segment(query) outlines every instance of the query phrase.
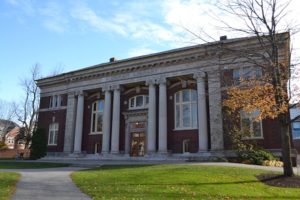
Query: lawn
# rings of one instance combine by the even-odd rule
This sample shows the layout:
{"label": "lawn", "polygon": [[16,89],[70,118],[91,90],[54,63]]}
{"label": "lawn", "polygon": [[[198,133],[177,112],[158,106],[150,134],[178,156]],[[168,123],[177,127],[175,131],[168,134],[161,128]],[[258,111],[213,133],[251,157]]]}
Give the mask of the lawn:
{"label": "lawn", "polygon": [[300,189],[282,188],[268,186],[258,181],[255,175],[266,172],[266,171],[232,167],[207,166],[187,165],[156,165],[154,166],[104,166],[100,168],[74,172],[72,175],[72,179],[80,189],[94,199],[186,199],[300,199]]}
{"label": "lawn", "polygon": [[20,174],[11,172],[0,172],[0,200],[8,200],[12,194],[14,192],[17,181],[19,180]]}
{"label": "lawn", "polygon": [[0,169],[29,169],[46,168],[62,167],[66,167],[70,165],[68,164],[55,163],[39,162],[22,162],[4,161],[0,161]]}

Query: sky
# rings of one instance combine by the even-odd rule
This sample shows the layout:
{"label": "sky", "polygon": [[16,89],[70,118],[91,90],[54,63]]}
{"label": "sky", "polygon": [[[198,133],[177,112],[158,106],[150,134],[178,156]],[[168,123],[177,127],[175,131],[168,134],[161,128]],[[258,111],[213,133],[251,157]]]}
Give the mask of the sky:
{"label": "sky", "polygon": [[[220,19],[228,21],[238,26],[242,22],[229,16],[221,10],[216,9],[213,1],[201,0],[109,0],[0,0],[0,23],[1,27],[0,34],[0,101],[11,102],[22,98],[22,88],[19,80],[30,76],[30,70],[37,62],[40,66],[40,70],[43,77],[59,72],[66,72],[101,63],[108,62],[109,58],[114,57],[118,59],[123,59],[172,49],[202,43],[204,42],[192,34],[203,35],[208,35],[207,40],[217,39],[224,34],[230,39],[241,35],[222,29],[220,23]],[[288,8],[289,17],[285,17],[285,23],[297,23],[299,16],[300,1],[293,0]],[[300,40],[299,33],[292,37],[297,58],[297,49],[299,49]],[[285,0],[279,2],[286,2]]]}

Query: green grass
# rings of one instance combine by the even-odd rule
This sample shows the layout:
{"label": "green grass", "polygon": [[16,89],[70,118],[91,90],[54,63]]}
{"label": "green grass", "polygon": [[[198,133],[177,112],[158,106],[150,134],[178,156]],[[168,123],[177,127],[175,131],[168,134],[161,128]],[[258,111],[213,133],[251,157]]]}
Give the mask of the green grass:
{"label": "green grass", "polygon": [[61,167],[65,167],[69,166],[69,164],[55,163],[37,162],[20,162],[4,161],[0,161],[0,169],[30,169],[47,168]]}
{"label": "green grass", "polygon": [[207,166],[185,165],[157,165],[155,166],[104,166],[100,168],[75,172],[71,175],[73,180],[80,189],[94,199],[187,199],[279,199],[300,199],[300,189],[282,188],[268,186],[258,181],[254,175],[262,173],[266,171],[232,167]]}
{"label": "green grass", "polygon": [[0,200],[6,200],[10,199],[11,196],[15,189],[16,184],[20,177],[20,174],[11,172],[0,172]]}

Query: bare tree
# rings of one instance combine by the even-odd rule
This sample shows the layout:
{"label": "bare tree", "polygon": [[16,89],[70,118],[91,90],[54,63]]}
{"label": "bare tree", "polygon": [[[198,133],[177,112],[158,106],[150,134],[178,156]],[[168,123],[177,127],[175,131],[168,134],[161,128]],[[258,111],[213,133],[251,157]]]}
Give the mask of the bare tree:
{"label": "bare tree", "polygon": [[35,128],[36,128],[36,124],[38,115],[39,97],[39,90],[35,82],[39,77],[40,79],[39,70],[39,64],[36,64],[32,67],[31,72],[31,76],[27,78],[21,79],[21,85],[23,88],[25,95],[21,102],[19,103],[14,103],[14,112],[17,117],[18,121],[22,124],[22,127],[20,132],[21,136],[20,139],[23,139],[25,142],[25,148],[28,148],[30,143],[32,134]]}
{"label": "bare tree", "polygon": [[13,122],[13,108],[11,103],[3,100],[0,100],[0,138],[1,136],[0,141],[5,141],[4,140],[6,133],[16,126],[18,125]]}
{"label": "bare tree", "polygon": [[[228,90],[228,99],[225,105],[234,111],[242,109],[248,112],[253,112],[258,109],[262,113],[258,116],[258,120],[269,118],[275,118],[279,120],[281,127],[280,131],[282,144],[281,144],[284,173],[285,176],[293,176],[293,172],[291,158],[291,148],[290,125],[293,121],[299,118],[299,116],[294,119],[290,120],[289,113],[290,103],[290,98],[286,89],[292,89],[289,86],[291,75],[291,71],[294,70],[294,65],[291,64],[291,55],[289,50],[290,34],[291,26],[282,26],[282,20],[286,15],[288,3],[277,0],[230,0],[219,4],[219,8],[243,21],[245,27],[235,27],[228,23],[223,22],[230,31],[235,31],[256,37],[259,45],[259,50],[255,52],[241,52],[237,55],[241,56],[254,66],[263,68],[264,76],[257,80],[247,81],[249,87],[238,87],[234,86]],[[282,53],[282,49],[288,50]],[[283,32],[288,32],[285,34],[279,34]],[[284,47],[284,45],[289,45]]]}

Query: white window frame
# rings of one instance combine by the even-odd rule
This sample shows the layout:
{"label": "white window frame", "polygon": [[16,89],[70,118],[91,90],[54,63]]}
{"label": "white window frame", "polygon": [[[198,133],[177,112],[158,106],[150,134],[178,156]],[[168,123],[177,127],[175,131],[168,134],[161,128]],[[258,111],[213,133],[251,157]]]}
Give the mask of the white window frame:
{"label": "white window frame", "polygon": [[262,68],[260,67],[243,67],[239,68],[233,69],[233,80],[235,85],[239,85],[241,79],[245,79],[258,78],[262,76]]}
{"label": "white window frame", "polygon": [[[137,95],[132,97],[131,97],[128,102],[128,109],[130,110],[143,109],[148,107],[149,99],[148,95]],[[142,105],[141,106],[137,106],[137,99],[138,97],[142,97],[143,99]],[[131,106],[131,102],[134,101],[133,104],[133,106]],[[147,100],[148,98],[148,102]]]}
{"label": "white window frame", "polygon": [[300,131],[300,128],[295,129],[294,126],[295,123],[299,123],[300,125],[300,121],[295,121],[293,122],[292,123],[292,133],[293,139],[300,139],[300,136],[296,137],[295,137],[294,133],[295,135],[294,131]]}
{"label": "white window frame", "polygon": [[[59,124],[57,123],[51,123],[49,126],[48,142],[49,147],[50,146],[54,146],[57,145],[58,136]],[[51,139],[52,137],[52,141],[51,143]]]}
{"label": "white window frame", "polygon": [[[92,103],[91,112],[91,121],[90,134],[102,134],[103,130],[103,117],[104,107],[103,110],[98,110],[98,106],[99,102],[103,102],[103,108],[104,106],[104,100],[100,99],[101,100],[97,100]],[[98,115],[102,115],[102,131],[97,131],[98,123]],[[95,122],[94,126],[96,127],[93,127],[93,118],[95,115]],[[94,110],[94,106],[96,103],[96,110]],[[93,130],[94,128],[94,132]]]}
{"label": "white window frame", "polygon": [[[192,113],[192,105],[195,104],[196,106],[196,108],[198,108],[197,103],[197,98],[194,102],[192,99],[192,92],[196,92],[197,94],[197,90],[191,89],[186,89],[178,91],[174,95],[174,130],[189,130],[198,129],[198,112],[197,110],[196,121],[194,128],[193,125],[192,120],[193,122]],[[190,126],[188,127],[184,127],[183,124],[183,105],[189,105],[190,117],[190,123],[189,121]],[[189,91],[189,95],[190,101],[184,102],[182,101],[183,95],[183,91],[187,91],[187,90]],[[177,118],[177,106],[179,106],[179,119],[178,119]],[[177,93],[179,96],[179,102],[176,102],[176,97]],[[179,125],[177,128],[176,124],[177,120],[178,120],[179,120]]]}
{"label": "white window frame", "polygon": [[[255,121],[255,118],[259,115],[259,111],[255,111],[251,113],[248,113],[242,110],[241,112],[240,110],[240,127],[242,131],[243,129],[243,119],[249,119],[250,125],[249,130],[250,128],[250,136],[243,136],[242,139],[263,139],[263,131],[262,120],[258,121]],[[260,124],[260,136],[254,136],[254,132],[253,127],[254,127],[253,123],[255,122]],[[246,128],[248,128],[247,126]]]}
{"label": "white window frame", "polygon": [[50,97],[49,108],[56,108],[61,107],[62,103],[61,101],[62,101],[61,95],[54,95]]}

